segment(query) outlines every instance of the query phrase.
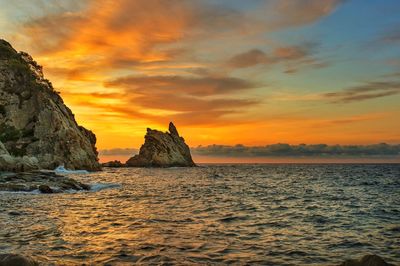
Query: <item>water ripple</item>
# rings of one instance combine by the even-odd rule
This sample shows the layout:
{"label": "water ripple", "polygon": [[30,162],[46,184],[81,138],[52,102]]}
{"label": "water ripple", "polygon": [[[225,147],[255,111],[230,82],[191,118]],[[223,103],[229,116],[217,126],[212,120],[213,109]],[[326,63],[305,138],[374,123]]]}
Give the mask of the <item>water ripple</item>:
{"label": "water ripple", "polygon": [[30,255],[46,264],[77,265],[87,264],[104,265],[129,265],[133,263],[155,265],[243,264],[254,265],[316,265],[337,263],[355,254],[377,253],[391,262],[400,261],[400,165],[211,165],[195,168],[151,169],[111,169],[81,177],[82,181],[94,184],[92,192],[50,195],[21,193],[0,193],[0,253],[11,252]]}

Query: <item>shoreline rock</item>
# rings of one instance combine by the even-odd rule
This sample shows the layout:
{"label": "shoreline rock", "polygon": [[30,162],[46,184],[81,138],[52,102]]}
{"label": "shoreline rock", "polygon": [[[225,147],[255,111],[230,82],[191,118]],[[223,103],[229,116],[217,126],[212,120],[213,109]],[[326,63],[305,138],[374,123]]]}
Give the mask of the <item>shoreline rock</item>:
{"label": "shoreline rock", "polygon": [[52,171],[32,171],[30,172],[21,172],[17,173],[5,172],[0,172],[0,191],[19,192],[31,192],[37,190],[45,194],[56,193],[60,193],[65,192],[69,190],[73,190],[77,191],[82,190],[90,190],[90,185],[80,182],[74,179],[57,174]]}
{"label": "shoreline rock", "polygon": [[68,169],[82,169],[94,171],[101,169],[98,159],[98,155],[96,147],[96,137],[92,132],[77,124],[73,113],[64,103],[58,92],[55,91],[50,81],[44,78],[42,67],[35,62],[29,54],[22,52],[18,52],[5,40],[0,39],[0,164],[0,171],[25,171],[35,169],[53,169],[60,165],[64,165]]}
{"label": "shoreline rock", "polygon": [[126,167],[126,164],[124,164],[118,160],[113,160],[115,161],[111,161],[104,163],[102,163],[102,167],[118,168]]}
{"label": "shoreline rock", "polygon": [[29,256],[24,256],[16,254],[0,254],[0,266],[39,266],[40,264]]}
{"label": "shoreline rock", "polygon": [[347,260],[340,264],[335,266],[396,266],[393,264],[387,263],[383,258],[377,255],[364,255],[362,258],[358,259],[351,259]]}
{"label": "shoreline rock", "polygon": [[126,166],[131,167],[192,167],[196,166],[191,156],[189,147],[185,142],[184,138],[180,136],[174,124],[170,121],[169,126],[169,132],[162,132],[148,128],[145,137],[145,143],[140,147],[139,154],[132,157],[126,162]]}
{"label": "shoreline rock", "polygon": [[[0,254],[0,266],[37,266],[41,265],[40,263],[29,256],[25,256],[17,254],[13,254]],[[379,256],[375,255],[364,255],[361,259],[357,260],[347,260],[337,266],[396,266],[396,265],[385,262],[385,260]]]}

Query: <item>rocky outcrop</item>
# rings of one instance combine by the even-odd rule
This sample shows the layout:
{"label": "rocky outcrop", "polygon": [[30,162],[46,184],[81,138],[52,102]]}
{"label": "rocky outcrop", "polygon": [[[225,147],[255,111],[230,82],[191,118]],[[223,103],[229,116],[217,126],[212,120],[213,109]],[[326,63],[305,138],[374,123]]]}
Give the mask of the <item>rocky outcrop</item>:
{"label": "rocky outcrop", "polygon": [[102,167],[106,167],[117,168],[125,167],[126,165],[122,163],[118,160],[113,160],[115,161],[111,161],[104,163],[102,163]]}
{"label": "rocky outcrop", "polygon": [[59,193],[71,190],[79,191],[80,190],[90,190],[90,185],[85,184],[70,178],[57,174],[52,171],[31,171],[33,172],[9,173],[0,173],[0,191],[18,192],[16,191],[28,192],[36,190],[40,191],[42,193]]}
{"label": "rocky outcrop", "polygon": [[[11,170],[10,165],[16,165],[15,170],[21,170],[21,161],[31,160],[31,164],[37,162],[38,168],[53,169],[59,165],[64,164],[66,168],[73,169],[100,170],[97,155],[97,151],[95,146],[96,138],[92,132],[78,125],[71,110],[66,106],[58,93],[54,91],[51,83],[43,77],[42,68],[27,54],[23,52],[18,53],[5,40],[0,40],[0,141],[4,144],[0,148],[0,152],[7,155],[0,159],[0,171]],[[9,158],[14,158],[15,163]]]}
{"label": "rocky outcrop", "polygon": [[353,259],[347,260],[339,265],[337,266],[394,266],[394,264],[392,264],[385,262],[385,260],[379,256],[375,255],[366,255],[361,258],[362,259],[357,260]]}
{"label": "rocky outcrop", "polygon": [[169,125],[169,132],[162,132],[157,130],[147,129],[147,133],[145,137],[145,142],[140,149],[139,154],[129,159],[126,163],[127,166],[134,167],[173,167],[177,166],[182,167],[191,167],[196,166],[192,159],[188,145],[185,143],[184,138],[180,136],[172,121]]}
{"label": "rocky outcrop", "polygon": [[17,254],[0,254],[0,266],[39,266],[39,263],[32,259],[31,257],[19,255]]}
{"label": "rocky outcrop", "polygon": [[37,158],[32,156],[30,156],[16,157],[9,154],[2,142],[0,142],[0,170],[5,171],[18,172],[27,171],[40,168],[39,167],[39,163]]}

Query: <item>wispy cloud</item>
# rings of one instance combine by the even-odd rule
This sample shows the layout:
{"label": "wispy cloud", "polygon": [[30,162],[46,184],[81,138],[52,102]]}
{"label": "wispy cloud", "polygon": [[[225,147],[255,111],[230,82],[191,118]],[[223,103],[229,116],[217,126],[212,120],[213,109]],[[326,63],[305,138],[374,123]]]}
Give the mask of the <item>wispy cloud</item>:
{"label": "wispy cloud", "polygon": [[299,68],[308,67],[323,67],[328,66],[326,62],[319,61],[315,56],[318,44],[314,43],[306,43],[301,45],[291,46],[282,46],[274,48],[271,52],[267,53],[259,49],[253,49],[233,56],[226,63],[228,67],[235,68],[245,68],[262,65],[265,66],[269,66],[281,63],[286,67],[286,73],[291,73],[296,72]]}
{"label": "wispy cloud", "polygon": [[194,77],[172,76],[127,76],[120,78],[105,82],[105,87],[122,87],[129,91],[132,91],[138,94],[142,95],[166,93],[169,94],[177,93],[195,96],[208,96],[226,94],[248,90],[256,87],[256,83],[238,78],[228,77],[214,77],[210,76],[206,77]]}
{"label": "wispy cloud", "polygon": [[[258,85],[242,79],[223,76],[218,77],[208,76],[197,77],[185,76],[127,76],[104,83],[106,87],[115,87],[124,90],[125,99],[139,107],[147,109],[153,109],[171,111],[166,116],[185,125],[190,124],[204,124],[211,120],[217,120],[230,114],[234,114],[243,109],[256,105],[261,101],[254,99],[249,99],[234,97],[236,93],[253,89]],[[160,119],[164,120],[161,114]]]}
{"label": "wispy cloud", "polygon": [[259,12],[263,12],[267,24],[273,29],[278,28],[296,27],[312,23],[319,19],[332,13],[338,6],[347,1],[343,0],[327,0],[323,1],[309,0],[273,0],[271,1],[266,1],[264,10],[260,9]]}
{"label": "wispy cloud", "polygon": [[383,81],[381,82],[377,81],[375,82],[370,82],[362,85],[344,89],[342,91],[326,93],[322,95],[324,98],[334,103],[345,103],[356,102],[371,99],[379,98],[393,95],[400,94],[400,82],[394,81]]}
{"label": "wispy cloud", "polygon": [[104,149],[99,151],[99,155],[102,156],[118,156],[129,155],[131,156],[138,153],[139,151],[138,149],[134,148],[116,148],[112,149]]}
{"label": "wispy cloud", "polygon": [[213,156],[242,157],[260,157],[283,156],[334,156],[338,157],[347,156],[361,157],[368,156],[400,156],[400,145],[391,145],[383,143],[382,144],[368,145],[331,145],[323,144],[309,145],[303,144],[297,145],[281,144],[277,144],[262,146],[247,146],[238,144],[234,146],[218,145],[200,146],[191,149],[193,153],[198,155]]}
{"label": "wispy cloud", "polygon": [[[379,157],[383,157],[387,156],[396,157],[400,157],[400,145],[391,145],[383,143],[370,145],[338,145],[316,144],[307,144],[293,145],[278,143],[280,144],[276,144],[261,146],[248,146],[239,144],[235,145],[213,145],[193,147],[191,149],[192,155],[197,155],[215,157],[297,157]],[[117,149],[99,150],[101,156],[108,155],[120,156],[127,155],[131,156],[137,153],[139,149],[131,148],[122,149],[118,147]]]}
{"label": "wispy cloud", "polygon": [[378,38],[380,43],[387,44],[396,44],[400,43],[400,28],[399,30],[400,25],[396,25],[396,27],[391,28],[385,31]]}

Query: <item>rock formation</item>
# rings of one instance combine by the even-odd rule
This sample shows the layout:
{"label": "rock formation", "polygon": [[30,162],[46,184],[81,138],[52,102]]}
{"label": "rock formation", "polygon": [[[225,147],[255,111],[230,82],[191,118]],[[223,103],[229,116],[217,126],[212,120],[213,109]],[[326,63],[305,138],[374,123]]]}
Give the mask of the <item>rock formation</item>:
{"label": "rock formation", "polygon": [[366,255],[361,258],[362,259],[356,260],[353,259],[347,260],[339,265],[337,266],[393,266],[395,265],[385,262],[385,260],[379,256],[375,255]]}
{"label": "rock formation", "polygon": [[15,192],[17,191],[28,192],[36,190],[40,191],[42,193],[57,193],[64,192],[70,190],[90,190],[90,185],[82,183],[78,181],[71,178],[56,174],[52,171],[30,171],[32,172],[8,173],[0,173],[0,191],[8,191]]}
{"label": "rock formation", "polygon": [[0,170],[14,172],[27,171],[40,168],[39,167],[39,163],[37,158],[35,157],[30,156],[16,157],[9,154],[2,142],[0,142]]}
{"label": "rock formation", "polygon": [[53,169],[59,165],[64,164],[66,168],[73,169],[100,170],[97,155],[97,151],[95,146],[96,138],[92,132],[78,125],[71,110],[66,106],[58,93],[54,91],[51,83],[44,78],[41,67],[27,54],[23,52],[18,53],[8,42],[0,39],[0,142],[5,145],[0,145],[0,170],[23,170],[36,167],[48,169]]}
{"label": "rock formation", "polygon": [[125,167],[126,165],[122,163],[118,160],[113,160],[115,161],[111,161],[103,163],[102,162],[102,167],[118,168]]}
{"label": "rock formation", "polygon": [[0,266],[39,266],[39,263],[35,261],[30,257],[28,256],[24,256],[16,254],[0,254]]}
{"label": "rock formation", "polygon": [[157,130],[147,129],[147,133],[145,137],[145,142],[140,149],[139,154],[129,159],[126,163],[127,166],[136,167],[172,167],[176,166],[185,167],[191,167],[196,166],[192,159],[188,145],[185,142],[183,137],[179,136],[177,129],[172,122],[169,125],[169,132],[162,132]]}

